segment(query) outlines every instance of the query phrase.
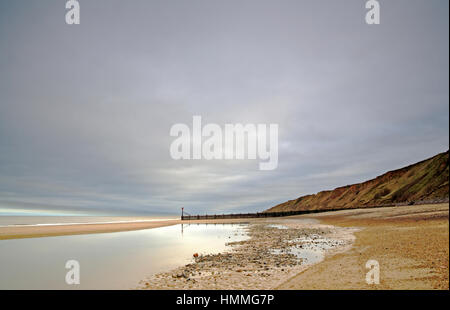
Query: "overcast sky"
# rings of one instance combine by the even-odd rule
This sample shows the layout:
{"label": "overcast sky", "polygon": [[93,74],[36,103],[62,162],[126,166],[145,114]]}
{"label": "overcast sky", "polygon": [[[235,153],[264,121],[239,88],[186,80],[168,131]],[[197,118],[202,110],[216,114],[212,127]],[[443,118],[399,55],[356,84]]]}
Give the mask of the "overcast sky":
{"label": "overcast sky", "polygon": [[[298,196],[362,181],[432,156],[449,148],[449,49],[449,2],[445,0],[409,0],[381,1],[381,25],[365,24],[365,0],[291,0],[201,0],[131,0],[81,0],[81,25],[65,25],[65,0],[0,0],[0,214],[129,214],[178,213],[183,206],[190,214],[263,210]],[[171,159],[169,130],[174,123],[191,124],[193,115],[201,115],[205,123],[279,123],[279,165],[275,171],[259,171],[258,160],[175,161]]]}

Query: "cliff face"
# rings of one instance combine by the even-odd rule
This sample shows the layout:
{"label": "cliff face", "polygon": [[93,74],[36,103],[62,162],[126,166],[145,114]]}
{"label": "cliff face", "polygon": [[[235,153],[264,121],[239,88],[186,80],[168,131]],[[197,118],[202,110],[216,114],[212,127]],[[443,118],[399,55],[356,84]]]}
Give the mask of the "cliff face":
{"label": "cliff face", "polygon": [[327,191],[322,191],[314,195],[310,195],[302,196],[295,200],[291,200],[280,204],[265,211],[267,212],[303,210],[330,209],[334,209],[370,206],[430,200],[448,199],[449,195],[449,150],[428,159],[400,169],[388,172],[374,179],[361,183],[339,187],[333,190]]}

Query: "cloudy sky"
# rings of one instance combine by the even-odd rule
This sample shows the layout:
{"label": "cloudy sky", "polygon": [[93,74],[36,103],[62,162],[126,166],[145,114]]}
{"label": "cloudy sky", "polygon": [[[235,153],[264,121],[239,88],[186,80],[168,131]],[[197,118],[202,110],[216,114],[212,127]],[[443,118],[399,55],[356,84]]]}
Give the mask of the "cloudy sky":
{"label": "cloudy sky", "polygon": [[[449,148],[449,49],[449,4],[447,0],[409,0],[381,1],[381,25],[365,24],[365,1],[361,0],[276,0],[135,0],[129,1],[111,0],[81,1],[81,25],[65,25],[65,0],[0,0],[0,214],[127,214],[178,213],[181,206],[191,213],[257,211],[302,195],[370,179],[387,171],[430,157]],[[168,151],[173,138],[168,133],[174,123],[191,124],[193,115],[201,115],[205,123],[279,123],[279,165],[275,171],[259,171],[258,160],[172,160]]]}

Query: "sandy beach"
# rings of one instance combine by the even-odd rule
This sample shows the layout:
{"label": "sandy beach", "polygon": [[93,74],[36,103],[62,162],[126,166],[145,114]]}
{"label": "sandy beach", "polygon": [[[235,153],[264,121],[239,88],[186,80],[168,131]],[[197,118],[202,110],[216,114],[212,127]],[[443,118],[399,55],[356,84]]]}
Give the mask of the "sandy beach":
{"label": "sandy beach", "polygon": [[178,220],[163,220],[161,221],[145,222],[123,223],[88,224],[42,226],[38,226],[0,227],[0,240],[10,239],[27,238],[47,237],[52,236],[72,235],[83,234],[104,233],[135,230],[163,227],[180,223]]}
{"label": "sandy beach", "polygon": [[[296,275],[278,287],[278,289],[420,289],[428,290],[433,289],[449,289],[449,203],[442,204],[410,206],[375,209],[366,209],[341,211],[325,214],[319,214],[312,216],[324,223],[345,227],[359,227],[363,229],[355,233],[356,240],[350,250],[327,258],[322,262]],[[367,285],[364,276],[367,271],[365,264],[370,258],[378,261],[380,265],[380,285]]]}
{"label": "sandy beach", "polygon": [[[246,230],[249,239],[237,242],[230,242],[230,250],[217,254],[201,253],[188,264],[175,269],[152,275],[142,275],[142,281],[133,288],[146,289],[449,289],[449,203],[429,205],[420,205],[346,210],[281,218],[186,221],[176,220],[165,220],[148,222],[38,226],[0,227],[0,239],[28,238],[65,235],[103,233],[147,229],[185,223],[248,223]],[[366,270],[365,265],[369,259],[377,260],[380,265],[380,285],[368,285],[365,281]]]}
{"label": "sandy beach", "polygon": [[[66,225],[29,226],[20,226],[0,227],[0,240],[13,239],[47,237],[53,236],[74,235],[84,234],[105,233],[149,229],[162,227],[184,223],[184,224],[188,223],[185,221],[177,220],[160,220],[162,221],[140,222],[116,223],[86,224]],[[226,220],[196,220],[187,222],[190,224],[238,223],[249,221],[246,219],[228,219]]]}
{"label": "sandy beach", "polygon": [[198,253],[191,263],[173,270],[153,275],[142,281],[139,288],[147,289],[271,289],[285,282],[293,275],[298,274],[316,261],[320,261],[325,250],[332,252],[346,251],[354,241],[353,228],[343,228],[320,224],[318,220],[308,219],[288,218],[290,219],[274,219],[252,220],[246,228],[249,239],[237,242],[230,242],[231,250],[219,254]]}
{"label": "sandy beach", "polygon": [[[448,273],[449,261],[449,228],[448,224],[449,204],[445,204],[347,210],[304,216],[295,216],[281,219],[251,220],[248,230],[250,240],[229,244],[234,247],[230,252],[211,255],[201,255],[190,264],[170,271],[154,275],[143,280],[139,288],[146,289],[449,289]],[[291,249],[299,249],[309,245],[315,252],[322,250],[323,260],[310,264],[296,257]],[[380,265],[380,285],[368,285],[365,281],[366,272],[365,265],[368,260],[377,260]]]}

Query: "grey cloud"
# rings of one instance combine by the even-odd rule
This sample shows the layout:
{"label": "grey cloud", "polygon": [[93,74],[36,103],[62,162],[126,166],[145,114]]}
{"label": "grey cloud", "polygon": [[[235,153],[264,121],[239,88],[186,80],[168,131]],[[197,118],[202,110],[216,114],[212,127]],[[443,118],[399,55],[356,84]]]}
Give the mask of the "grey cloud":
{"label": "grey cloud", "polygon": [[[64,6],[53,1],[12,1],[0,0],[0,202],[0,208],[32,208],[104,213],[175,213],[183,206],[194,213],[260,210],[297,196],[365,180],[389,170],[418,161],[448,149],[448,81],[448,2],[427,0],[382,2],[381,26],[369,26],[364,23],[364,2],[359,0],[335,1],[122,1],[102,0],[82,2],[81,26],[64,25]],[[278,123],[280,127],[279,167],[275,171],[264,172],[257,170],[257,161],[173,161],[169,155],[169,128],[176,123],[190,123],[195,114],[202,115],[204,123]]]}

